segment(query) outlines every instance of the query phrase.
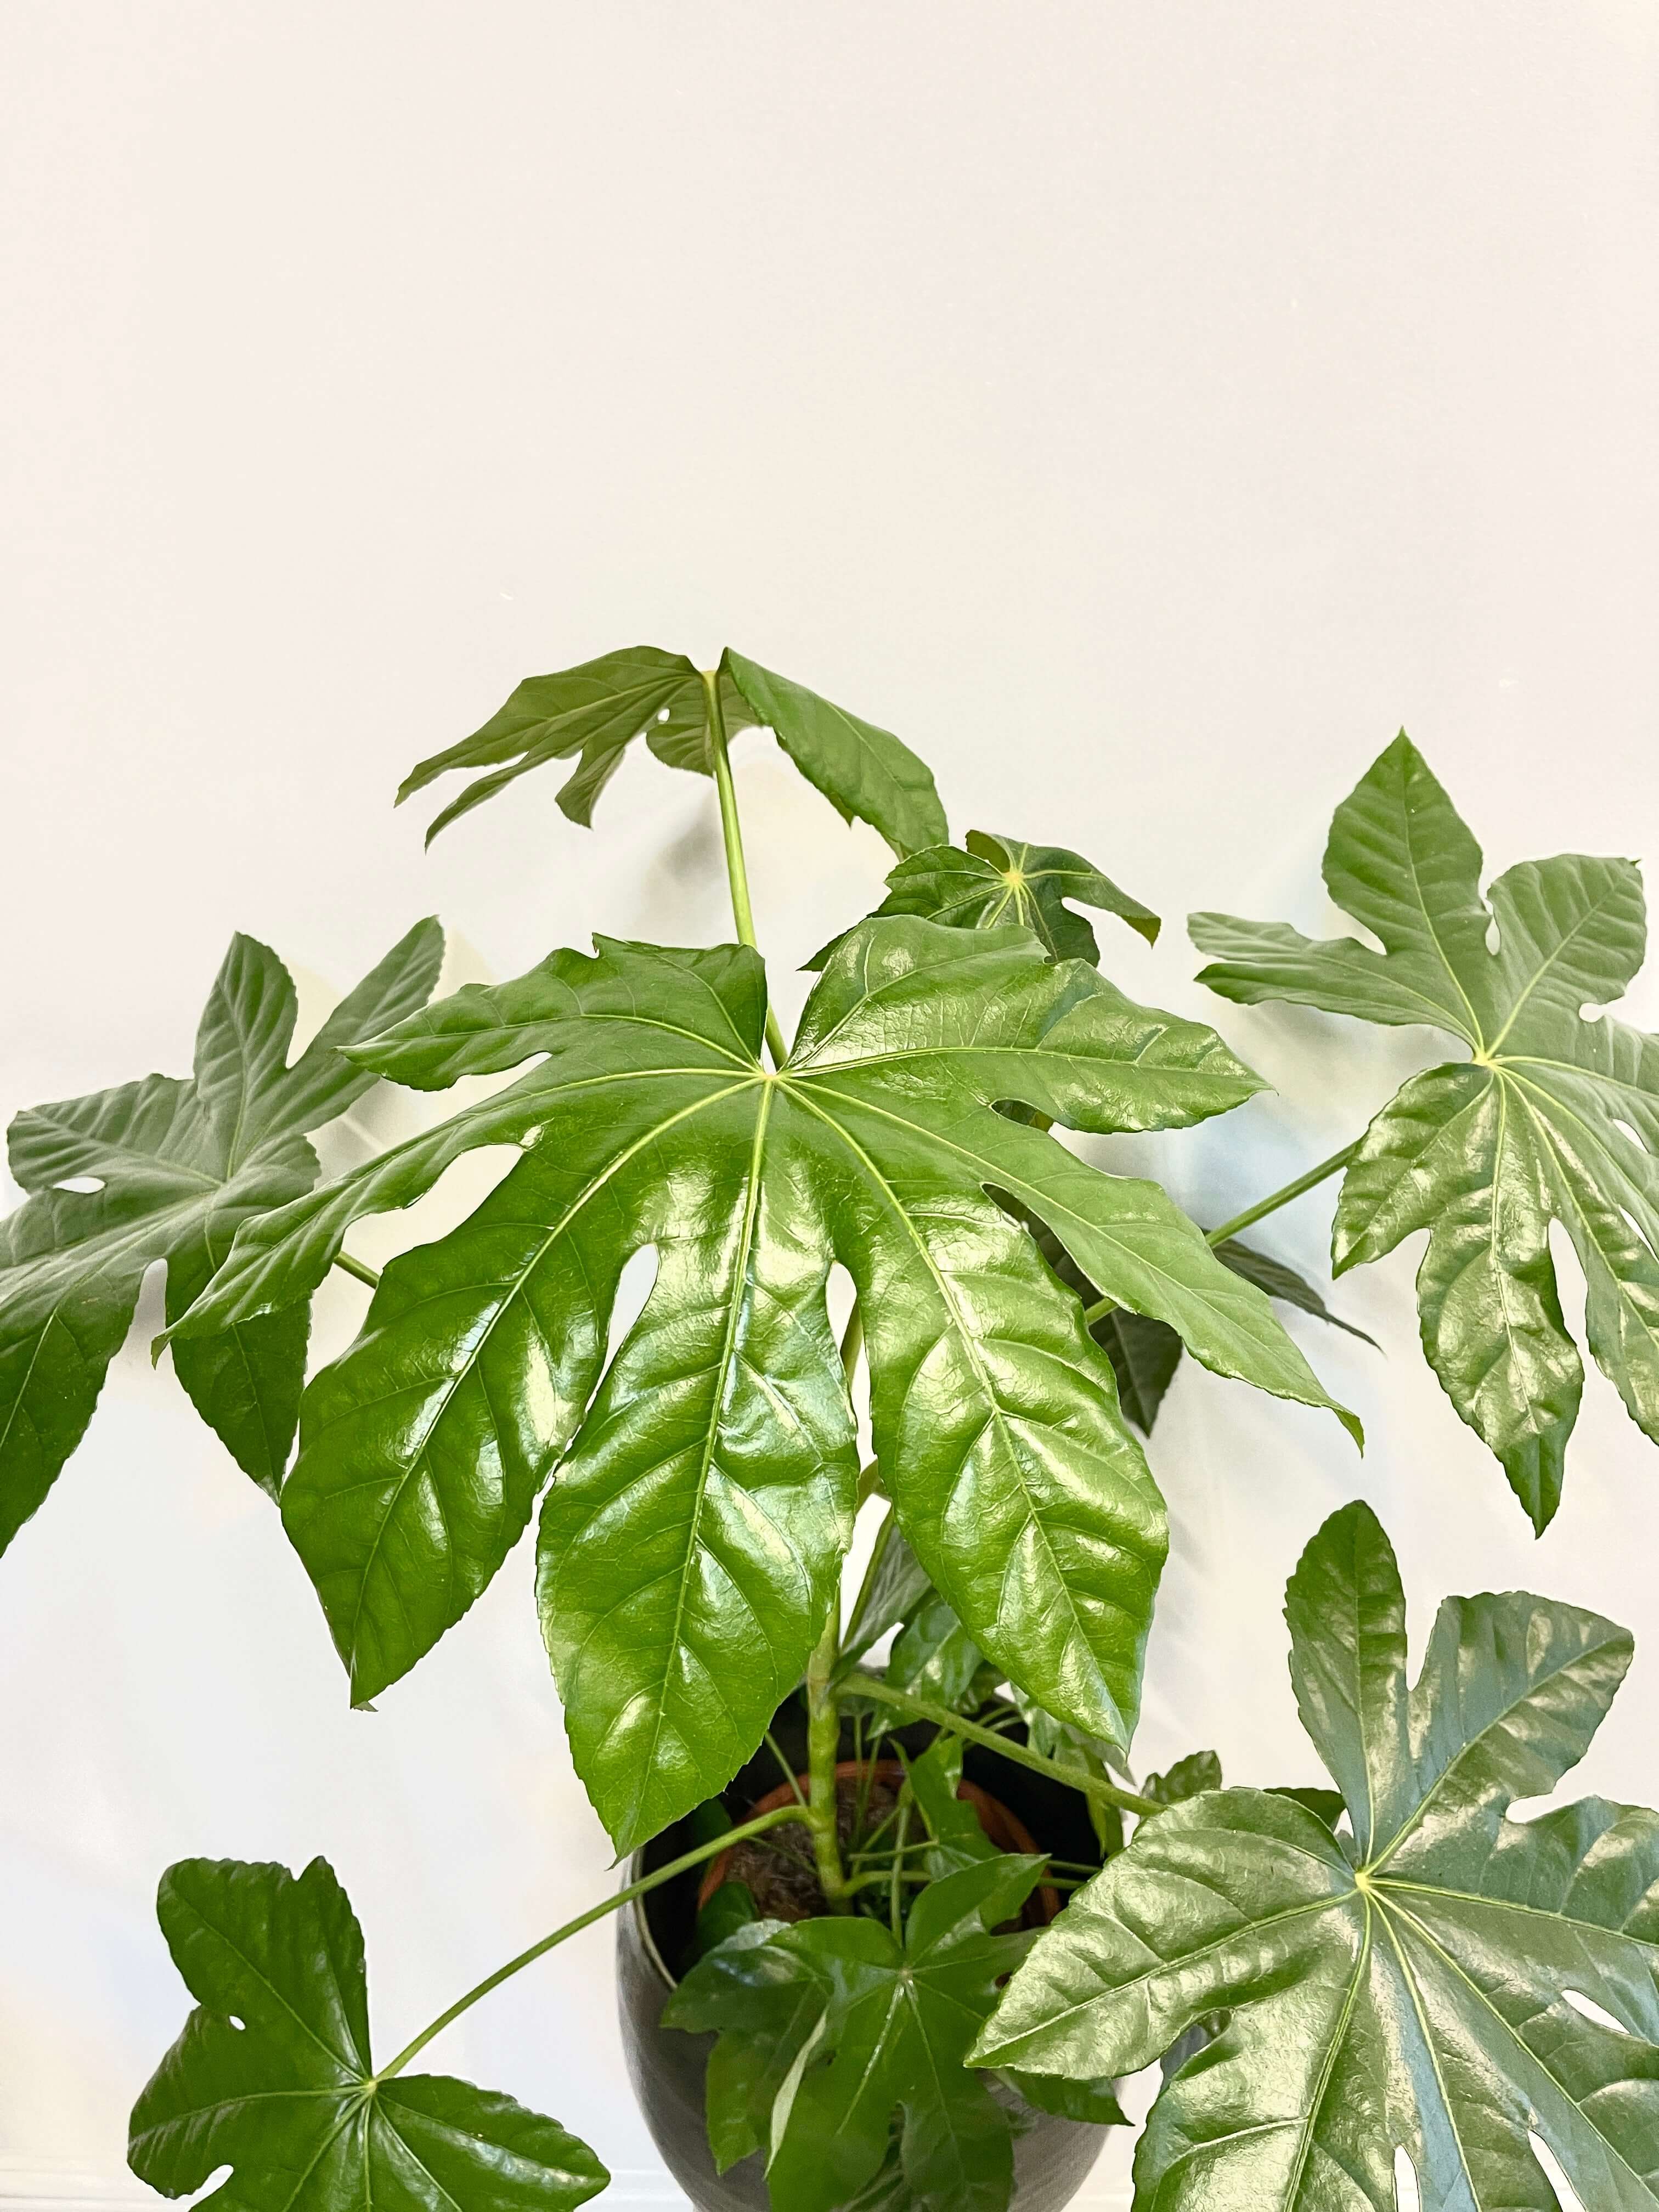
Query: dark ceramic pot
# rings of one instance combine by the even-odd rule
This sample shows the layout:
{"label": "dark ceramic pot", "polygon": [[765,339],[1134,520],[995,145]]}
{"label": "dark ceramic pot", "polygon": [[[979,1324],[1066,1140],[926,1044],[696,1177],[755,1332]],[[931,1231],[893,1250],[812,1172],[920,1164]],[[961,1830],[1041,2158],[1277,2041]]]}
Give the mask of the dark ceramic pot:
{"label": "dark ceramic pot", "polygon": [[[708,2144],[704,2119],[704,2075],[715,2037],[663,2027],[660,2016],[677,1979],[664,1955],[679,1957],[696,1907],[698,1881],[691,1875],[684,1885],[670,1884],[634,1902],[616,1916],[618,2002],[623,2044],[635,2093],[649,2130],[670,2172],[699,2212],[769,2212],[769,2200],[759,2154],[717,2175]],[[1033,2112],[993,2081],[990,2092],[1021,2116],[1026,2129],[1015,2137],[1013,2212],[1058,2212],[1077,2194],[1097,2160],[1109,2130]],[[981,1778],[997,1793],[1025,1797],[1019,1809],[1042,1833],[1054,1834],[1047,1807],[1020,1790],[1023,1771],[994,1759]],[[633,1857],[626,1879],[635,1881],[688,1847],[678,1829],[671,1829]],[[739,1776],[726,1800],[739,1818],[759,1794]],[[1075,1836],[1050,1844],[1063,1850],[1079,1849]],[[790,1733],[787,1711],[779,1715],[778,1733]]]}

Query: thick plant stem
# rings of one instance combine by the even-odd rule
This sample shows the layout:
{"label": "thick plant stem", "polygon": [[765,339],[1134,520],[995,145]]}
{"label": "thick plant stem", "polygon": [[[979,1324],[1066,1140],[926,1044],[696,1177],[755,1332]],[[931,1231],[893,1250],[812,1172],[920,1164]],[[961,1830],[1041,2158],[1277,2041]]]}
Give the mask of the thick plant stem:
{"label": "thick plant stem", "polygon": [[[757,947],[735,789],[719,690],[719,672],[701,672],[706,695],[706,724],[710,758],[719,799],[724,846],[734,921],[740,941],[754,950]],[[775,1061],[781,1066],[787,1055],[777,1019],[769,1004],[766,1018],[766,1039]]]}
{"label": "thick plant stem", "polygon": [[883,1680],[860,1669],[846,1678],[847,1689],[896,1708],[994,1751],[1004,1758],[1113,1807],[1145,1817],[1159,1810],[1156,1802],[1077,1769],[1064,1767],[996,1731],[984,1728],[947,1708],[892,1688]]}
{"label": "thick plant stem", "polygon": [[[1357,1139],[1296,1179],[1206,1234],[1206,1241],[1212,1249],[1311,1189],[1346,1167],[1356,1153],[1362,1139]],[[1116,1309],[1118,1301],[1106,1295],[1085,1309],[1085,1324],[1090,1327]]]}
{"label": "thick plant stem", "polygon": [[342,1251],[336,1255],[333,1264],[351,1277],[374,1289],[378,1287],[380,1279],[380,1273]]}
{"label": "thick plant stem", "polygon": [[504,1982],[582,1929],[735,1844],[800,1816],[793,1805],[757,1817],[727,1831],[620,1890],[537,1942],[485,1978],[442,2013],[387,2064],[378,2070],[375,2079],[381,2081],[396,2076],[441,2031]]}
{"label": "thick plant stem", "polygon": [[820,1885],[833,1911],[848,1911],[847,1881],[842,1862],[838,1835],[838,1791],[836,1774],[840,1740],[840,1711],[833,1678],[839,1656],[839,1601],[833,1596],[825,1629],[809,1661],[805,1680],[808,1717],[809,1796],[806,1814]]}

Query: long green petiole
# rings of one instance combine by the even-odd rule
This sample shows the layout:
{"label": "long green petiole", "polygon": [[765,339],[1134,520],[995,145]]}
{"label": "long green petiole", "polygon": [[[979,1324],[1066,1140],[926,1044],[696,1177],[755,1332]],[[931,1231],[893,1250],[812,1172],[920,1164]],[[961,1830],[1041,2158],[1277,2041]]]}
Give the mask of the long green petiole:
{"label": "long green petiole", "polygon": [[1107,1804],[1146,1818],[1161,1809],[1155,1802],[1076,1769],[1066,1768],[1007,1737],[977,1724],[945,1707],[890,1687],[885,1681],[861,1669],[846,1677],[843,1687],[931,1722],[945,1733],[953,1733],[993,1751],[1004,1758]]}
{"label": "long green petiole", "polygon": [[[718,672],[702,672],[706,696],[706,724],[710,758],[718,794],[725,853],[734,921],[741,942],[754,950],[757,947],[735,790],[719,690]],[[769,1003],[766,1017],[766,1038],[775,1062],[781,1066],[787,1056],[780,1026]]]}
{"label": "long green petiole", "polygon": [[501,1984],[584,1929],[736,1844],[799,1816],[797,1807],[781,1808],[732,1828],[627,1886],[550,1934],[495,1972],[449,2007],[376,2074],[375,2080],[385,2081],[396,2075],[443,2030]]}
{"label": "long green petiole", "polygon": [[333,1265],[357,1280],[373,1289],[377,1288],[380,1279],[380,1273],[342,1251],[335,1255]]}
{"label": "long green petiole", "polygon": [[[1206,1234],[1206,1242],[1213,1248],[1285,1206],[1345,1168],[1351,1162],[1363,1139],[1356,1139],[1300,1176]],[[1085,1324],[1090,1327],[1115,1309],[1118,1302],[1110,1297],[1102,1297],[1085,1309]]]}

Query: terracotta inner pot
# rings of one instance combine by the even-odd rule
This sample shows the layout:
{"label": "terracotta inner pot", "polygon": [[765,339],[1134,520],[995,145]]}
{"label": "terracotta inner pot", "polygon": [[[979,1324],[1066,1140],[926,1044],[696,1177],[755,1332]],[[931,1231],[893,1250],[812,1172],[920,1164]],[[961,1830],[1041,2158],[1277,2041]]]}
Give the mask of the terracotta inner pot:
{"label": "terracotta inner pot", "polygon": [[[975,1784],[965,1779],[957,1785],[957,1796],[971,1806],[987,1838],[1000,1850],[1035,1856],[1039,1849],[1026,1827],[1004,1804]],[[1039,1925],[1053,1922],[1061,1908],[1062,1897],[1054,1888],[1044,1883],[1033,1891],[1027,1911],[1035,1910]],[[725,1879],[732,1854],[729,1849],[718,1855],[707,1865],[696,1899],[700,1911]],[[754,1818],[790,1804],[796,1790],[785,1782],[753,1803],[746,1818]],[[897,1760],[883,1760],[868,1768],[872,1778],[896,1790],[902,1784],[905,1770]],[[860,1779],[868,1763],[847,1760],[838,1762],[834,1771],[836,1784]],[[809,1790],[809,1777],[804,1773],[796,1778],[802,1796]]]}

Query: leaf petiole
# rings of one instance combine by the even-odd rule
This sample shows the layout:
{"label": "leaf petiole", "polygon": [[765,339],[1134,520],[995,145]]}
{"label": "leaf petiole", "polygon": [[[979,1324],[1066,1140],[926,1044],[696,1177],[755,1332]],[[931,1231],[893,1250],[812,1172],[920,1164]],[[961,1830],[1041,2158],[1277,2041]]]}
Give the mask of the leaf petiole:
{"label": "leaf petiole", "polygon": [[[706,724],[709,754],[719,799],[724,847],[734,921],[741,942],[754,950],[757,947],[735,789],[719,690],[719,672],[700,672],[706,695]],[[765,1018],[767,1043],[775,1064],[781,1066],[788,1054],[775,1016],[769,1003]]]}
{"label": "leaf petiole", "polygon": [[1066,1767],[989,1729],[984,1728],[947,1708],[896,1689],[879,1678],[860,1668],[846,1678],[844,1688],[912,1713],[917,1718],[932,1722],[944,1733],[953,1733],[994,1751],[1007,1759],[1112,1806],[1146,1818],[1161,1810],[1157,1802],[1076,1769]]}
{"label": "leaf petiole", "polygon": [[374,2075],[377,2082],[395,2077],[441,2032],[503,1983],[584,1929],[734,1844],[783,1823],[799,1820],[799,1808],[792,1806],[779,1808],[728,1830],[625,1887],[538,1942],[480,1982],[442,2013]]}

